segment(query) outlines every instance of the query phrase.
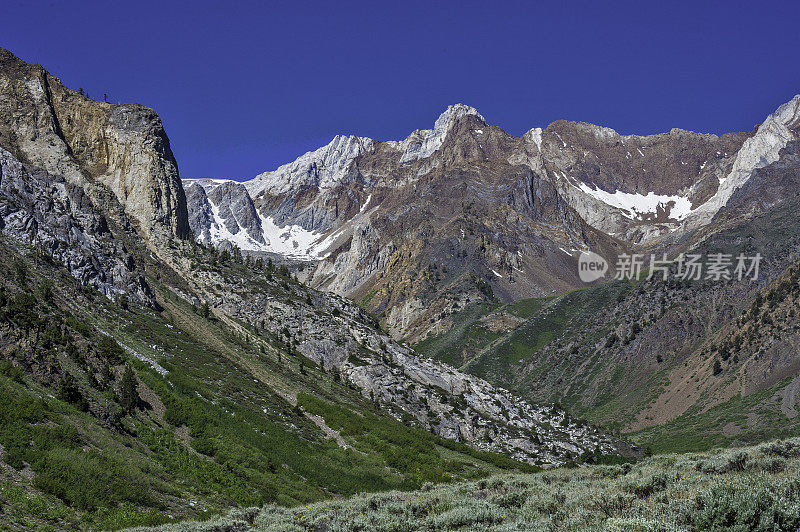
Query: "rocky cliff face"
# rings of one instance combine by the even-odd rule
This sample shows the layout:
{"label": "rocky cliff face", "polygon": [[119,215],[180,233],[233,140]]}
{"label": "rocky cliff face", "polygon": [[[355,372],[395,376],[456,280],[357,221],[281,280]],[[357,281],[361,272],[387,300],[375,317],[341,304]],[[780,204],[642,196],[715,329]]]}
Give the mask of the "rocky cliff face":
{"label": "rocky cliff face", "polygon": [[90,183],[102,185],[111,190],[130,218],[136,221],[143,235],[155,243],[174,237],[185,239],[190,237],[185,198],[176,163],[160,120],[154,111],[140,105],[131,104],[117,105],[95,101],[67,88],[40,66],[27,64],[0,48],[0,145],[21,161],[82,187]]}
{"label": "rocky cliff face", "polygon": [[540,164],[554,175],[560,191],[588,223],[601,230],[633,244],[651,243],[663,236],[681,232],[681,223],[695,210],[708,201],[717,190],[720,182],[730,170],[733,157],[748,135],[739,133],[718,136],[700,134],[674,129],[668,133],[650,136],[620,135],[612,130],[588,124],[557,121],[538,135],[530,134],[525,137],[526,141],[540,146],[538,158],[535,154],[531,165]]}
{"label": "rocky cliff face", "polygon": [[718,190],[711,198],[692,213],[690,223],[695,226],[706,224],[720,209],[726,205],[733,194],[747,183],[756,170],[767,166],[779,160],[781,151],[787,144],[800,138],[800,94],[770,115],[757,129],[754,135],[746,140],[736,155],[729,172],[721,178]]}
{"label": "rocky cliff face", "polygon": [[210,244],[223,241],[222,235],[226,235],[229,242],[243,249],[259,248],[266,246],[261,220],[250,197],[243,185],[230,181],[200,180],[187,180],[185,188],[189,207],[189,220],[191,229],[199,242]]}
{"label": "rocky cliff face", "polygon": [[144,304],[152,304],[153,293],[144,277],[144,271],[138,266],[131,252],[122,241],[114,238],[103,210],[95,206],[83,189],[59,176],[53,176],[40,169],[28,167],[17,160],[7,151],[0,147],[0,234],[14,242],[23,249],[35,252],[42,259],[61,264],[84,286],[91,286],[112,299],[123,294]]}

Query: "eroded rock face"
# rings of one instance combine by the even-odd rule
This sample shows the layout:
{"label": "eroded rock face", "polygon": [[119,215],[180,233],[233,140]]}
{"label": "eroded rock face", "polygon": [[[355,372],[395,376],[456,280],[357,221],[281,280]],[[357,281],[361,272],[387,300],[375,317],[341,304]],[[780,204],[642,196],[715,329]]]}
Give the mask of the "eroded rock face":
{"label": "eroded rock face", "polygon": [[190,181],[186,181],[184,185],[187,202],[187,210],[190,227],[197,241],[202,242],[207,242],[211,240],[211,231],[212,223],[215,221],[213,212],[204,188],[200,185]]}
{"label": "eroded rock face", "polygon": [[67,88],[40,66],[27,64],[0,48],[0,145],[20,160],[55,176],[62,176],[71,183],[82,186],[88,183],[101,183],[112,191],[129,217],[137,222],[143,235],[154,243],[177,237],[183,239],[191,237],[185,199],[176,163],[159,117],[153,110],[137,104],[114,105],[95,101]]}
{"label": "eroded rock face", "polygon": [[222,231],[234,237],[238,236],[251,240],[255,244],[265,245],[264,235],[261,220],[250,197],[243,185],[232,181],[198,179],[186,181],[187,206],[189,211],[189,221],[191,229],[198,241],[209,244],[219,240],[216,236]]}
{"label": "eroded rock face", "polygon": [[374,141],[364,137],[337,135],[329,144],[315,151],[306,153],[295,161],[282,166],[274,171],[263,173],[247,183],[247,188],[251,195],[256,197],[263,193],[274,196],[287,194],[308,186],[323,189],[339,184],[348,174],[351,162],[357,157],[373,149]]}
{"label": "eroded rock face", "polygon": [[590,225],[633,244],[651,243],[664,235],[680,231],[681,223],[716,193],[720,183],[731,168],[735,156],[748,134],[730,133],[720,137],[675,129],[667,133],[649,136],[621,135],[610,129],[583,123],[556,121],[541,132],[535,142],[531,135],[524,137],[528,143],[537,144],[540,148],[537,158],[541,158],[541,165],[552,174],[561,194]]}
{"label": "eroded rock face", "polygon": [[731,220],[746,218],[765,212],[787,200],[795,198],[800,192],[800,140],[791,140],[779,151],[774,162],[765,166],[754,169],[749,179],[739,188],[732,193],[725,206],[716,213],[713,220],[714,225],[721,225]]}
{"label": "eroded rock face", "polygon": [[122,294],[146,304],[152,304],[153,293],[132,255],[121,241],[114,239],[102,210],[98,209],[83,189],[59,176],[53,176],[42,170],[25,166],[4,149],[0,148],[0,234],[26,249],[61,264],[84,286],[91,286],[112,299]]}
{"label": "eroded rock face", "polygon": [[757,129],[754,135],[746,140],[737,154],[730,170],[721,181],[717,193],[693,213],[690,221],[695,227],[708,223],[719,210],[726,205],[733,194],[748,182],[755,171],[779,160],[781,151],[787,144],[800,138],[800,94],[770,115]]}

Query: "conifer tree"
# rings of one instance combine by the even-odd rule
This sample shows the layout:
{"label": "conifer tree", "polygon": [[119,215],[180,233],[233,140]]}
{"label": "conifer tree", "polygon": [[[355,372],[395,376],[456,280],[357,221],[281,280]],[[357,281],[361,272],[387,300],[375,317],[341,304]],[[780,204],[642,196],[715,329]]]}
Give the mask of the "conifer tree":
{"label": "conifer tree", "polygon": [[126,365],[120,384],[120,403],[123,410],[127,413],[131,413],[138,405],[140,400],[137,389],[137,383],[136,378],[130,366]]}

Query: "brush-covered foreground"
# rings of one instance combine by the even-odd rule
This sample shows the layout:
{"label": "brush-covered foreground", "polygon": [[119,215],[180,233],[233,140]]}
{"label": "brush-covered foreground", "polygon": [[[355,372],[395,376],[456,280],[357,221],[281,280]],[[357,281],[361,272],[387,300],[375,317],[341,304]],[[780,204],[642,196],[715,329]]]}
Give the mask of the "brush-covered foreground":
{"label": "brush-covered foreground", "polygon": [[696,454],[655,456],[634,464],[594,465],[577,468],[561,468],[534,474],[499,475],[487,479],[435,487],[429,484],[414,492],[392,492],[360,496],[290,509],[274,506],[238,510],[221,519],[205,522],[185,523],[138,531],[222,531],[267,530],[271,531],[464,530],[617,530],[621,531],[672,530],[797,530],[800,526],[800,439],[790,439],[747,448],[719,450]]}

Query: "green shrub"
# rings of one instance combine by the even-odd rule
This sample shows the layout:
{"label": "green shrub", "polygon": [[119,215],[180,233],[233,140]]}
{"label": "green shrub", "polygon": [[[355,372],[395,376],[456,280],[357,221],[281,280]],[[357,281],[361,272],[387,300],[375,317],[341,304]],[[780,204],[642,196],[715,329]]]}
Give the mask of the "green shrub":
{"label": "green shrub", "polygon": [[23,376],[24,372],[20,367],[16,366],[11,362],[7,360],[2,360],[0,363],[0,374],[1,374],[19,383],[23,383]]}
{"label": "green shrub", "polygon": [[87,338],[91,337],[91,328],[86,324],[80,321],[73,316],[68,315],[64,321],[73,329],[83,336]]}
{"label": "green shrub", "polygon": [[696,499],[696,507],[688,517],[699,530],[716,531],[770,531],[779,530],[792,531],[800,529],[800,504],[797,493],[789,497],[774,488],[754,487],[750,481],[717,484],[699,494]]}
{"label": "green shrub", "polygon": [[121,347],[111,336],[101,335],[97,343],[98,352],[101,357],[110,364],[116,365],[122,362],[124,357],[124,351]]}
{"label": "green shrub", "polygon": [[56,447],[41,455],[36,462],[34,484],[38,489],[58,497],[69,505],[85,510],[93,510],[99,507],[107,507],[125,501],[151,506],[156,504],[149,494],[147,484],[140,473],[119,460],[102,453]]}

